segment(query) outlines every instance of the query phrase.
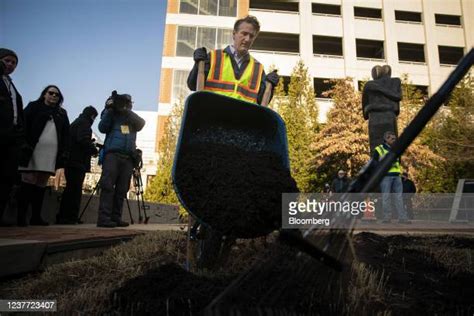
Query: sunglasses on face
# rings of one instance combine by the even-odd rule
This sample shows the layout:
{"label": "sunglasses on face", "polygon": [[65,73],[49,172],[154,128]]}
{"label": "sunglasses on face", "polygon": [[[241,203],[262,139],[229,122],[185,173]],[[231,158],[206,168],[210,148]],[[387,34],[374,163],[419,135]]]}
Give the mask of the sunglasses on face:
{"label": "sunglasses on face", "polygon": [[47,95],[55,96],[59,96],[59,93],[51,91],[46,92],[49,94]]}

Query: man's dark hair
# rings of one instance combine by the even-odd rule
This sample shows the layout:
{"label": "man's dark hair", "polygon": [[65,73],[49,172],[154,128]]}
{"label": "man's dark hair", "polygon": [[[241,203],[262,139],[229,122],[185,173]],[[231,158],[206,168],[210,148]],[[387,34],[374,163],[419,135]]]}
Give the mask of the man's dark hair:
{"label": "man's dark hair", "polygon": [[92,106],[88,106],[83,109],[82,114],[83,114],[89,117],[92,116],[96,116],[94,117],[98,116],[98,113],[96,109],[94,109],[96,108]]}
{"label": "man's dark hair", "polygon": [[255,29],[257,34],[259,33],[260,29],[260,24],[256,17],[254,16],[248,15],[243,18],[237,20],[234,25],[234,31],[237,32],[238,30],[240,25],[245,22],[251,24],[254,28]]}

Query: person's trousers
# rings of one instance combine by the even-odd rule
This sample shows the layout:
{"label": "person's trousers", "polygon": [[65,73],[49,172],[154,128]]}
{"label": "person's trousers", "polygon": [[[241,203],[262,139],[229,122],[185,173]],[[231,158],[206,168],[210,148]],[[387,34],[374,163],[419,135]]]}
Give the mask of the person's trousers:
{"label": "person's trousers", "polygon": [[382,180],[380,186],[382,194],[384,217],[385,220],[391,220],[391,199],[397,212],[399,220],[407,220],[407,215],[404,208],[402,195],[403,191],[402,179],[398,176],[385,176]]}
{"label": "person's trousers", "polygon": [[102,167],[102,173],[100,183],[101,192],[99,206],[98,223],[121,222],[122,210],[124,200],[129,189],[133,168],[133,163],[131,159],[124,155],[116,153],[108,153],[105,157]]}
{"label": "person's trousers", "polygon": [[14,144],[13,146],[7,146],[4,148],[2,148],[2,153],[0,156],[0,170],[2,177],[0,184],[0,224],[3,223],[3,217],[5,209],[9,201],[12,188],[16,180],[18,173],[18,152],[17,148]]}
{"label": "person's trousers", "polygon": [[44,199],[45,187],[40,187],[30,183],[22,182],[20,188],[18,196],[18,210],[17,217],[18,225],[23,226],[27,226],[27,216],[28,208],[31,204],[32,214],[31,218],[30,223],[39,223],[44,221],[41,216],[43,201]]}
{"label": "person's trousers", "polygon": [[59,213],[57,219],[60,223],[62,221],[73,222],[77,222],[80,209],[81,202],[82,196],[82,187],[86,172],[78,168],[65,168],[66,187],[62,196]]}

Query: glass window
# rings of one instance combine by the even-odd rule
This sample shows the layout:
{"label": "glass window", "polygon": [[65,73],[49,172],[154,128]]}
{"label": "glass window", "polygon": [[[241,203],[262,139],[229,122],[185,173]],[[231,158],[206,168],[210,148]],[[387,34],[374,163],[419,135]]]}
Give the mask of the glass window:
{"label": "glass window", "polygon": [[424,48],[424,44],[404,43],[399,42],[397,43],[398,47],[398,51],[399,59],[401,61],[424,62],[425,62]]}
{"label": "glass window", "polygon": [[436,24],[453,25],[461,26],[461,17],[456,15],[455,15],[435,14],[435,18]]}
{"label": "glass window", "polygon": [[380,19],[382,18],[382,10],[380,9],[375,8],[359,7],[354,7],[354,13],[355,17],[371,18]]}
{"label": "glass window", "polygon": [[334,84],[332,82],[331,83],[329,78],[315,78],[313,79],[314,83],[314,88],[315,96],[318,98],[330,98],[329,96],[325,95],[323,95],[323,93],[332,89]]}
{"label": "glass window", "polygon": [[439,46],[438,46],[439,56],[440,62],[441,64],[456,65],[463,56],[464,52],[464,48],[462,47]]}
{"label": "glass window", "polygon": [[189,74],[189,70],[174,70],[173,77],[173,85],[172,102],[174,102],[180,99],[180,98],[184,99],[192,92],[188,89],[187,84],[187,78]]}
{"label": "glass window", "polygon": [[193,14],[197,14],[198,4],[198,0],[181,0],[180,3],[180,7],[179,12],[182,13]]}
{"label": "glass window", "polygon": [[417,22],[422,22],[422,20],[421,13],[417,12],[403,11],[397,11],[396,9],[395,13],[395,17],[396,21],[400,21]]}
{"label": "glass window", "polygon": [[185,57],[192,56],[194,50],[196,46],[196,27],[180,26],[178,28],[178,35],[177,42],[176,55]]}
{"label": "glass window", "polygon": [[204,28],[200,27],[198,28],[197,37],[197,47],[205,47],[208,51],[213,49],[215,48],[216,36],[216,29],[212,28]]}
{"label": "glass window", "polygon": [[320,14],[341,15],[341,9],[340,5],[335,5],[316,3],[312,3],[312,13]]}
{"label": "glass window", "polygon": [[237,0],[219,0],[219,16],[234,16],[234,18],[237,14]]}
{"label": "glass window", "polygon": [[299,53],[299,35],[297,34],[282,33],[268,32],[260,32],[253,45],[251,49],[259,50],[263,50],[273,52],[284,52]]}
{"label": "glass window", "polygon": [[343,56],[343,52],[342,39],[341,37],[333,37],[325,36],[313,35],[313,53],[316,54],[332,55]]}
{"label": "glass window", "polygon": [[382,41],[372,40],[360,39],[356,39],[356,53],[357,57],[376,59],[384,59],[384,42]]}
{"label": "glass window", "polygon": [[252,9],[263,9],[268,10],[283,11],[298,12],[299,10],[299,3],[296,1],[291,1],[271,0],[273,1],[267,0],[251,0],[249,4],[249,8]]}
{"label": "glass window", "polygon": [[199,9],[199,14],[202,15],[217,15],[217,0],[200,0]]}
{"label": "glass window", "polygon": [[231,43],[232,43],[232,29],[218,29],[217,34],[217,38],[216,49],[223,49]]}

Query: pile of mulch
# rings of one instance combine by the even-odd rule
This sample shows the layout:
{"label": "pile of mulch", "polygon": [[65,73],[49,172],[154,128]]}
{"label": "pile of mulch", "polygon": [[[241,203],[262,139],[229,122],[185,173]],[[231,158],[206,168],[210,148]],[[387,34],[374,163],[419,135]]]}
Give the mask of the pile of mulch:
{"label": "pile of mulch", "polygon": [[[255,257],[246,259],[239,257],[240,250],[234,250],[231,260],[248,260],[247,267],[237,276],[235,271],[229,274],[224,266],[219,273],[203,276],[190,273],[175,265],[163,266],[129,282],[115,292],[114,311],[128,315],[132,310],[141,313],[178,315],[201,314],[204,310],[210,315],[238,313],[245,315],[269,312],[276,314],[307,315],[375,314],[412,315],[436,314],[441,315],[449,314],[472,315],[474,311],[474,270],[471,259],[474,247],[474,238],[444,236],[382,236],[370,233],[360,233],[354,237],[354,244],[358,260],[377,273],[384,285],[380,292],[373,296],[362,296],[356,307],[347,306],[351,296],[357,296],[358,292],[375,293],[363,288],[374,284],[356,284],[348,269],[343,273],[338,273],[308,256],[277,242],[273,242],[255,250]],[[247,262],[238,262],[242,268]]]}
{"label": "pile of mulch", "polygon": [[175,179],[181,197],[189,210],[208,225],[226,235],[242,238],[251,238],[265,235],[281,227],[281,213],[282,193],[294,193],[298,192],[297,186],[289,171],[283,164],[281,158],[276,153],[265,151],[247,151],[235,146],[202,143],[190,145],[181,151],[176,170]]}
{"label": "pile of mulch", "polygon": [[386,237],[371,233],[359,233],[354,239],[356,249],[359,260],[365,263],[377,271],[383,271],[388,278],[386,287],[389,291],[384,300],[384,305],[396,315],[447,314],[473,315],[474,311],[474,268],[472,260],[474,253],[474,238],[455,236],[415,236],[395,235]]}

